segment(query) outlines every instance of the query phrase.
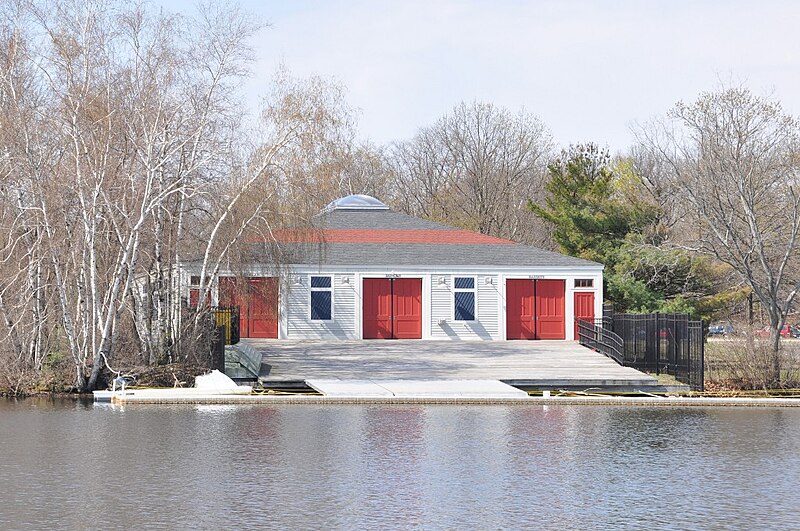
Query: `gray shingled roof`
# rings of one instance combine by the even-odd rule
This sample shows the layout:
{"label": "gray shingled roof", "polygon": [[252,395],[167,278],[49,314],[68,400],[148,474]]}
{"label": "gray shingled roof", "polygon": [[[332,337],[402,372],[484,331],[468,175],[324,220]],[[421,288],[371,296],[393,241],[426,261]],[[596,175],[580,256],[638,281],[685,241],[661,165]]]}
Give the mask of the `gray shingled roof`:
{"label": "gray shingled roof", "polygon": [[[255,263],[302,264],[321,266],[408,267],[418,266],[491,267],[596,267],[602,264],[516,243],[449,244],[399,243],[366,243],[280,244],[270,243],[266,244],[253,244],[250,249],[250,261]],[[452,231],[460,229],[445,224],[429,221],[389,210],[365,210],[350,209],[328,211],[314,219],[314,225],[323,229],[382,230],[429,230]]]}
{"label": "gray shingled roof", "polygon": [[303,249],[295,248],[294,263],[301,263],[338,266],[455,266],[576,267],[599,266],[597,263],[557,253],[519,244],[419,244],[330,243],[321,245],[305,245]]}
{"label": "gray shingled roof", "polygon": [[[298,264],[302,263],[337,266],[460,266],[535,267],[595,267],[601,264],[517,243],[501,244],[419,244],[397,243],[327,243],[323,245],[292,245],[290,249],[284,248],[283,261]],[[352,229],[437,230],[446,231],[461,230],[456,227],[422,219],[389,210],[351,210],[331,210],[316,218],[314,224],[324,229]],[[259,260],[268,260],[262,247]]]}

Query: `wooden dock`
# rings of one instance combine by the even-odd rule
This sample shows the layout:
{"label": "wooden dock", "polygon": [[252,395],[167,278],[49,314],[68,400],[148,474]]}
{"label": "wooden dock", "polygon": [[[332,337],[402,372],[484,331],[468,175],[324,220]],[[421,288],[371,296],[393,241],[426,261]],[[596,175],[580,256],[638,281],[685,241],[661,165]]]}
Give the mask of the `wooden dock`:
{"label": "wooden dock", "polygon": [[580,390],[593,389],[624,392],[642,390],[657,392],[661,388],[654,377],[631,368],[623,367],[605,356],[571,341],[424,341],[417,340],[371,341],[320,341],[262,340],[246,339],[236,347],[262,359],[258,379],[265,388],[284,388],[300,385],[309,380],[496,380],[527,390],[561,389]]}

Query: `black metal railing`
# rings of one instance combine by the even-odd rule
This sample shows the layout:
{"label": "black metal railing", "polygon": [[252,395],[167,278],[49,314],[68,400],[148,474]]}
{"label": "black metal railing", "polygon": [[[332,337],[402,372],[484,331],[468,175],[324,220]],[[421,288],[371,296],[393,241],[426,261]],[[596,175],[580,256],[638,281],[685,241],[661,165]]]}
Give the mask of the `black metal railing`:
{"label": "black metal railing", "polygon": [[224,327],[225,345],[231,345],[238,343],[240,339],[240,328],[239,323],[240,315],[238,306],[219,306],[215,307],[211,307],[210,310],[214,323],[216,327]]}
{"label": "black metal railing", "polygon": [[624,344],[622,338],[615,333],[608,327],[602,327],[602,319],[593,322],[585,319],[578,320],[578,331],[581,344],[605,355],[620,364],[624,366]]}
{"label": "black metal railing", "polygon": [[657,374],[669,374],[692,389],[702,391],[704,387],[704,346],[703,325],[701,321],[690,321],[688,315],[655,313],[651,314],[640,314],[614,313],[612,308],[605,305],[603,318],[592,323],[588,321],[579,322],[579,339],[582,344],[605,354],[622,365]]}

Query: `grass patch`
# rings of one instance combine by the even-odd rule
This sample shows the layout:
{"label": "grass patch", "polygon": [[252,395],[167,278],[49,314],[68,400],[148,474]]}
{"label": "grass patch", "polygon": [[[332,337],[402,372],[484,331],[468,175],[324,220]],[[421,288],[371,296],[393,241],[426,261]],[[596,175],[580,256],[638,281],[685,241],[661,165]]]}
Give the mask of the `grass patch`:
{"label": "grass patch", "polygon": [[664,386],[683,386],[687,385],[678,380],[672,375],[664,373],[657,374],[653,373],[648,373],[648,375],[653,377],[657,380],[659,385]]}
{"label": "grass patch", "polygon": [[800,340],[783,340],[778,354],[779,374],[779,381],[775,382],[773,369],[774,357],[769,341],[758,339],[748,341],[744,338],[730,338],[706,342],[705,351],[705,379],[706,389],[723,391],[738,390],[761,390],[795,388],[800,387]]}

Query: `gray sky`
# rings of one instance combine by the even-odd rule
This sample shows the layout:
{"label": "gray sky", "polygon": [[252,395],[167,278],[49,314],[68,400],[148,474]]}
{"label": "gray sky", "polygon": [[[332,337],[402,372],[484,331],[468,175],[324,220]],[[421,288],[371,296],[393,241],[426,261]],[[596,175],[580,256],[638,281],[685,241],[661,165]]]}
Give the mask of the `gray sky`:
{"label": "gray sky", "polygon": [[800,21],[800,2],[786,1],[493,1],[382,1],[376,0],[267,2],[244,0],[243,7],[264,17],[272,25],[259,36],[257,73],[248,90],[252,94],[263,93],[271,74],[282,59],[295,75],[317,74],[338,79],[348,88],[349,102],[361,110],[360,127],[363,136],[380,143],[409,138],[421,127],[430,124],[461,101],[483,100],[516,110],[522,107],[542,118],[560,145],[589,140],[621,151],[631,144],[630,123],[663,114],[678,100],[693,101],[701,91],[714,89],[722,81],[743,84],[759,95],[774,94],[791,114],[800,114],[800,50],[797,25]]}

